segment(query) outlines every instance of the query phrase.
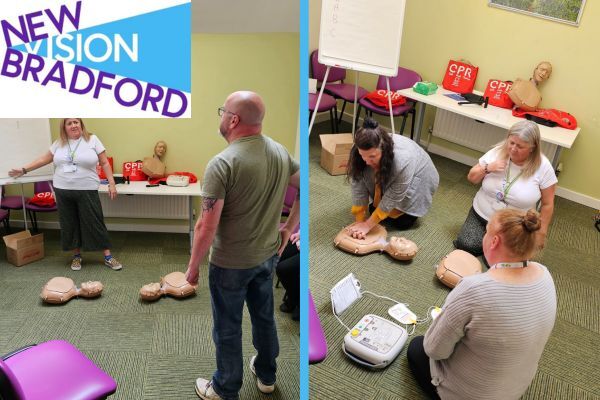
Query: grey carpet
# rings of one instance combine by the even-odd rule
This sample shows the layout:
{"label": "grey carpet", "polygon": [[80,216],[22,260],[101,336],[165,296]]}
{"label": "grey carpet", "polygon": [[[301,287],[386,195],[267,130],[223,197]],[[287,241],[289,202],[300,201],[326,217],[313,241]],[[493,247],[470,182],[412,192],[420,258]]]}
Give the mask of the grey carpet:
{"label": "grey carpet", "polygon": [[[424,317],[430,306],[443,304],[449,290],[434,278],[434,265],[453,248],[452,243],[463,223],[477,188],[465,180],[469,167],[441,157],[432,156],[440,175],[440,185],[429,213],[413,228],[400,234],[416,242],[421,249],[412,262],[398,262],[383,253],[357,257],[333,248],[333,239],[342,227],[352,222],[350,189],[343,176],[329,176],[319,165],[320,149],[317,125],[310,142],[310,286],[328,343],[329,353],[325,361],[310,367],[310,398],[320,400],[351,399],[418,399],[424,396],[408,368],[405,348],[393,364],[385,370],[368,370],[353,363],[342,354],[341,346],[345,330],[332,315],[329,291],[334,284],[352,271],[361,282],[363,288],[407,303],[418,316]],[[557,320],[540,362],[538,372],[523,399],[600,399],[600,235],[593,226],[594,210],[557,197],[555,212],[545,249],[537,259],[549,268],[555,281],[558,299]],[[371,313],[386,317],[391,303],[366,295],[341,316],[346,325],[353,326],[364,314]],[[417,327],[415,335],[423,335],[427,328],[427,324]],[[388,236],[396,232],[389,226]],[[320,126],[328,130],[326,122]]]}
{"label": "grey carpet", "polygon": [[[210,378],[216,366],[211,332],[212,324],[210,297],[207,285],[206,265],[201,266],[200,285],[196,296],[186,299],[163,298],[153,303],[140,302],[138,291],[143,284],[157,281],[171,271],[185,271],[189,257],[189,240],[186,234],[110,232],[114,254],[125,265],[122,271],[113,271],[103,265],[102,253],[83,253],[83,270],[72,272],[68,266],[70,256],[60,250],[59,231],[44,231],[46,257],[40,261],[17,268],[6,262],[4,245],[0,250],[0,354],[4,354],[25,345],[55,339],[65,339],[76,346],[118,381],[118,390],[111,400],[170,399],[176,400],[197,399],[193,384],[198,376]],[[272,399],[299,399],[299,325],[277,309],[276,314],[281,351],[278,360],[278,381]],[[63,305],[46,305],[40,299],[39,294],[44,284],[53,276],[71,277],[77,285],[88,280],[100,280],[106,288],[99,299],[74,299]],[[240,394],[242,399],[263,399],[267,397],[259,393],[249,366],[245,364],[243,386]],[[249,316],[245,310],[243,345],[245,363],[254,353]],[[274,289],[277,307],[280,303],[284,292],[283,288]]]}

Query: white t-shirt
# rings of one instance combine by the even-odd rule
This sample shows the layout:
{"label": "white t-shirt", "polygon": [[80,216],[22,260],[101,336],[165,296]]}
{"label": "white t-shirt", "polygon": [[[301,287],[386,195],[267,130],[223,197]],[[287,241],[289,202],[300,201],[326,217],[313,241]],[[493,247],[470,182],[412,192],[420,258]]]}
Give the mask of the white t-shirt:
{"label": "white t-shirt", "polygon": [[[105,148],[99,139],[95,135],[91,135],[89,141],[86,142],[83,137],[77,140],[70,140],[68,145],[60,146],[60,140],[55,141],[50,147],[50,151],[53,155],[53,160],[55,169],[54,173],[53,182],[54,187],[61,189],[78,190],[98,190],[100,182],[96,169],[98,162],[98,155],[105,151]],[[73,153],[73,161],[71,162],[70,154]]]}
{"label": "white t-shirt", "polygon": [[[543,154],[541,164],[535,173],[527,179],[521,176],[513,183],[503,201],[497,200],[497,192],[503,193],[503,185],[506,186],[507,171],[498,171],[487,174],[482,181],[482,185],[475,197],[473,203],[473,207],[477,214],[487,220],[499,209],[508,208],[520,209],[525,211],[531,208],[536,208],[537,203],[541,197],[541,190],[549,187],[557,183],[557,179],[553,168],[549,160]],[[479,164],[483,166],[497,160],[500,148],[493,148],[482,156],[479,160]],[[510,162],[510,170],[508,184],[520,173],[522,168]],[[507,162],[507,169],[509,165]]]}

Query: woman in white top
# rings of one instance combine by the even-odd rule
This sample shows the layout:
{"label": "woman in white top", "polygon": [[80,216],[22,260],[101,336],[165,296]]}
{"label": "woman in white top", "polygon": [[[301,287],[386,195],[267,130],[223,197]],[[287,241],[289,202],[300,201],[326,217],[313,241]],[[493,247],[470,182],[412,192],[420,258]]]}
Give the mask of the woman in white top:
{"label": "woman in white top", "polygon": [[539,230],[541,226],[540,215],[534,210],[523,211],[512,209],[503,209],[494,214],[489,221],[483,241],[485,256],[491,266],[488,272],[464,277],[447,297],[441,312],[435,319],[425,334],[412,340],[407,351],[409,364],[418,383],[431,398],[441,398],[445,400],[517,400],[522,396],[534,378],[543,350],[553,328],[556,316],[556,292],[553,280],[547,268],[536,262],[528,261],[537,251]]}
{"label": "woman in white top", "polygon": [[554,209],[554,196],[557,179],[551,163],[540,151],[540,133],[537,124],[531,121],[523,120],[511,126],[505,140],[482,156],[477,164],[469,170],[468,179],[473,184],[482,184],[474,199],[473,204],[454,244],[456,248],[464,250],[476,256],[482,255],[482,239],[485,233],[485,226],[495,211],[507,208],[526,210],[532,208],[541,200],[541,226],[538,245],[543,246]]}
{"label": "woman in white top", "polygon": [[9,171],[9,175],[13,177],[22,176],[31,171],[53,162],[54,168],[53,186],[55,192],[61,229],[61,243],[64,251],[73,251],[71,270],[81,270],[81,249],[88,251],[104,250],[104,264],[114,270],[120,270],[123,265],[112,256],[110,249],[111,245],[103,217],[98,191],[100,182],[96,169],[97,163],[101,165],[109,181],[108,193],[110,198],[114,199],[117,193],[114,179],[104,146],[98,138],[87,131],[82,120],[77,118],[62,119],[60,126],[60,138],[52,144],[48,152],[28,165]]}

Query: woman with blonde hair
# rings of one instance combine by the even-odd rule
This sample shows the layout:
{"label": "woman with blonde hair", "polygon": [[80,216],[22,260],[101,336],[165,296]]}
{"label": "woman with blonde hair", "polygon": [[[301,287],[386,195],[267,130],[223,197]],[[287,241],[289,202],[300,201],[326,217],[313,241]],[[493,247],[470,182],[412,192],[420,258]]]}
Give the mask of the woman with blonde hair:
{"label": "woman with blonde hair", "polygon": [[61,243],[64,251],[72,251],[71,270],[81,270],[81,249],[88,251],[102,250],[104,254],[104,264],[114,270],[120,270],[123,265],[112,256],[110,249],[111,245],[104,221],[98,190],[100,182],[96,169],[98,162],[103,169],[109,182],[108,193],[112,201],[117,195],[115,183],[105,148],[97,136],[89,133],[85,127],[83,120],[79,118],[66,118],[60,122],[60,137],[51,146],[48,152],[29,164],[9,171],[10,177],[20,177],[29,172],[53,162],[54,168],[53,185],[57,203],[61,232]]}
{"label": "woman with blonde hair", "polygon": [[456,248],[464,250],[476,256],[482,255],[482,240],[487,222],[495,211],[508,208],[523,210],[534,208],[540,200],[541,226],[538,245],[543,246],[554,209],[554,197],[557,180],[554,170],[549,160],[541,153],[539,128],[535,122],[524,120],[516,123],[509,129],[506,139],[482,156],[477,164],[469,171],[467,179],[474,184],[482,184],[474,199],[473,204],[454,244]]}
{"label": "woman with blonde hair", "polygon": [[407,350],[409,365],[418,383],[431,398],[468,400],[473,399],[504,400],[519,399],[527,389],[533,379],[545,345],[553,328],[556,315],[556,292],[553,280],[546,267],[530,260],[538,249],[538,237],[543,221],[537,211],[531,209],[527,211],[505,209],[497,212],[490,218],[483,240],[483,252],[491,266],[487,272],[463,278],[447,297],[441,312],[432,323],[425,335],[413,339]]}

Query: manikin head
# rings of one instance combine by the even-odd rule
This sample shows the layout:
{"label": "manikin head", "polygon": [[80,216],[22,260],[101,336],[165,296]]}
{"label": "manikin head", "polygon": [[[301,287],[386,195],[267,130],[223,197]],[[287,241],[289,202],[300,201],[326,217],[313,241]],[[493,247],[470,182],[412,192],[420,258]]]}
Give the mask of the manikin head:
{"label": "manikin head", "polygon": [[536,67],[533,72],[533,76],[532,78],[535,84],[538,85],[543,82],[547,80],[551,76],[552,70],[552,65],[546,61],[541,61]]}
{"label": "manikin head", "polygon": [[154,154],[155,158],[162,159],[162,157],[166,154],[167,150],[167,143],[161,140],[156,143],[156,144],[154,148]]}

